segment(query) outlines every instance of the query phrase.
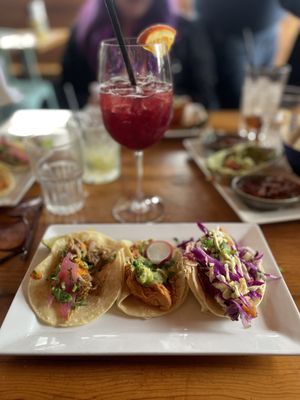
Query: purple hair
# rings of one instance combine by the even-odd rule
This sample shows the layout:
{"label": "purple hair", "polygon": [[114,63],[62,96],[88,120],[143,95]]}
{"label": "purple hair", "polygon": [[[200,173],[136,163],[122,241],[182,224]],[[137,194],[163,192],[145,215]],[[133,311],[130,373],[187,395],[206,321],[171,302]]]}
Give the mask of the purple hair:
{"label": "purple hair", "polygon": [[[92,70],[96,73],[98,67],[97,64],[98,51],[99,45],[102,40],[110,38],[114,36],[110,20],[105,5],[104,0],[87,0],[83,7],[81,9],[76,22],[76,41],[81,52],[85,55]],[[164,23],[176,27],[176,20],[177,0],[154,0],[146,16],[139,21],[132,34],[134,36],[138,35],[144,28],[152,24],[159,23]]]}

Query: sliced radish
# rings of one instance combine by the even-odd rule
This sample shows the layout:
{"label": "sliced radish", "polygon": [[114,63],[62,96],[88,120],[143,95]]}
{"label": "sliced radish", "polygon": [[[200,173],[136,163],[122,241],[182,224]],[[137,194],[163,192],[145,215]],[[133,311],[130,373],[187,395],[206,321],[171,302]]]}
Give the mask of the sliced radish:
{"label": "sliced radish", "polygon": [[167,261],[172,257],[173,249],[172,245],[169,243],[165,241],[154,241],[147,247],[146,254],[147,258],[153,263],[157,265]]}

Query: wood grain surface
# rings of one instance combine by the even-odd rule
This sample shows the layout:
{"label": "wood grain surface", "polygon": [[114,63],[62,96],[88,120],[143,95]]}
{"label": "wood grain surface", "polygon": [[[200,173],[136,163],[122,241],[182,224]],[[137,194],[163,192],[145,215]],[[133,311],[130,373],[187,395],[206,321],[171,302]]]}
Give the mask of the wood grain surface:
{"label": "wood grain surface", "polygon": [[[0,361],[0,399],[24,399],[28,400],[59,399],[108,399],[112,400],[127,399],[145,400],[166,399],[182,400],[189,399],[296,399],[300,398],[300,357],[273,356],[227,357],[49,357],[23,357],[1,356]],[[193,222],[199,219],[208,222],[236,222],[238,218],[188,157],[179,140],[165,140],[146,151],[144,188],[146,193],[159,195],[165,200],[166,212],[164,222]],[[41,216],[31,252],[32,256],[41,237],[48,225],[55,223],[83,223],[87,222],[100,223],[114,222],[111,213],[111,207],[123,193],[133,191],[135,185],[132,152],[122,150],[122,179],[110,184],[95,186],[86,186],[87,197],[84,209],[79,213],[66,217],[55,217],[44,210]],[[300,222],[296,221],[262,226],[263,231],[278,263],[283,268],[283,275],[297,305],[300,309]],[[18,257],[0,266],[0,323],[2,323],[19,285],[31,261],[23,262]],[[236,127],[237,113],[221,112],[212,115],[210,120],[212,125],[230,130]],[[39,194],[39,188],[36,184],[26,196],[31,197]]]}

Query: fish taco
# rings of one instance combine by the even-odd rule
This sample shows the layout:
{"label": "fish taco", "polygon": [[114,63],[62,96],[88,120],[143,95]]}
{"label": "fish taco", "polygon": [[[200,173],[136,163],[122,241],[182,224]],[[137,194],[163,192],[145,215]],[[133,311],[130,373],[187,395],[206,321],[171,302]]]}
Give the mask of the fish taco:
{"label": "fish taco", "polygon": [[148,318],[157,317],[171,312],[178,308],[185,300],[188,290],[188,285],[184,273],[181,253],[168,242],[162,241],[147,240],[130,243],[125,243],[124,248],[126,259],[124,266],[124,279],[122,291],[117,303],[118,307],[125,313],[131,316],[143,318]]}
{"label": "fish taco", "polygon": [[112,239],[98,232],[86,231],[67,235],[52,242],[51,252],[49,256],[33,269],[31,273],[28,286],[28,299],[37,317],[43,322],[49,325],[66,327],[71,326],[83,325],[99,317],[110,309],[116,300],[120,293],[123,277],[123,253]]}
{"label": "fish taco", "polygon": [[263,298],[266,287],[266,280],[269,278],[277,278],[264,272],[262,261],[263,254],[255,251],[249,247],[239,246],[229,234],[221,228],[209,230],[201,224],[198,224],[204,233],[202,237],[196,241],[190,240],[178,246],[182,248],[185,267],[189,286],[199,303],[203,311],[209,311],[215,315],[221,317],[226,317],[236,321],[240,319],[245,327],[251,326],[251,320],[257,316],[257,308]]}

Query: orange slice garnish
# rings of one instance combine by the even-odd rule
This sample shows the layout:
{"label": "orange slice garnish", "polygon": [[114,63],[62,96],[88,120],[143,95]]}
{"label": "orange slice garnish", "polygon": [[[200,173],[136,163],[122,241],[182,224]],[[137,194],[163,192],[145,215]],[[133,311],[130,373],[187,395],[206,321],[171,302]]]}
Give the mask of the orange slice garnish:
{"label": "orange slice garnish", "polygon": [[137,39],[137,43],[141,45],[145,45],[145,49],[153,52],[154,48],[150,45],[162,43],[165,43],[169,52],[175,40],[177,32],[174,28],[168,25],[162,24],[155,24],[157,25],[152,25],[147,28],[139,35]]}

